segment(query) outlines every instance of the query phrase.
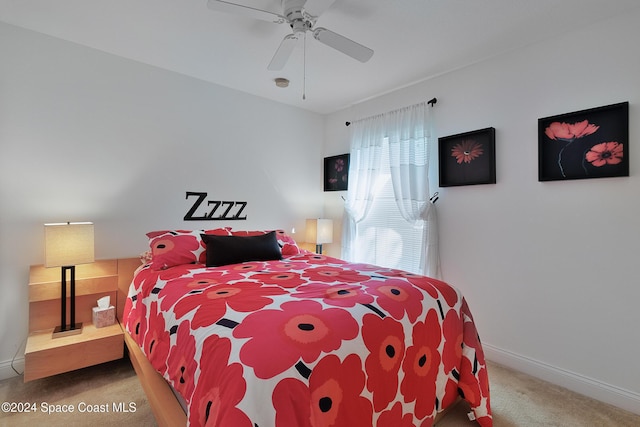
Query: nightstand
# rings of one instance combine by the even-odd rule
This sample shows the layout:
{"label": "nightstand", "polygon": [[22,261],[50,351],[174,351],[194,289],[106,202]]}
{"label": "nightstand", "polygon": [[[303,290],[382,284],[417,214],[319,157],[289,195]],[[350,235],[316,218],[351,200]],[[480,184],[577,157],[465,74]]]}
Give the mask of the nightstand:
{"label": "nightstand", "polygon": [[92,323],[92,307],[97,306],[97,300],[104,296],[110,296],[112,306],[118,304],[117,298],[118,286],[118,260],[105,260],[76,266],[76,321],[83,323],[82,333],[58,338],[52,338],[53,329],[60,323],[60,297],[61,275],[60,268],[46,268],[41,265],[31,266],[29,280],[29,332],[25,352],[25,365],[24,378],[25,382],[122,358],[124,354],[124,335],[118,320],[115,324],[97,329]]}

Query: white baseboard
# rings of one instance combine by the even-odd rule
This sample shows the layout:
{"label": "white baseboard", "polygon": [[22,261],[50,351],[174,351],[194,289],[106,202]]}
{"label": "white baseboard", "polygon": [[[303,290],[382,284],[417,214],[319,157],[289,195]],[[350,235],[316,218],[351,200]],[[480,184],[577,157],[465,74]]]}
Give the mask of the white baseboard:
{"label": "white baseboard", "polygon": [[[0,380],[4,380],[13,377],[18,376],[18,372],[17,374],[12,367],[12,363],[11,359],[6,361],[0,362]],[[20,373],[24,372],[24,357],[16,358],[13,362],[13,367]]]}
{"label": "white baseboard", "polygon": [[607,403],[636,414],[640,414],[640,394],[615,386],[569,371],[499,348],[483,342],[483,348],[487,359],[494,362],[543,380],[566,388],[573,391],[600,401]]}

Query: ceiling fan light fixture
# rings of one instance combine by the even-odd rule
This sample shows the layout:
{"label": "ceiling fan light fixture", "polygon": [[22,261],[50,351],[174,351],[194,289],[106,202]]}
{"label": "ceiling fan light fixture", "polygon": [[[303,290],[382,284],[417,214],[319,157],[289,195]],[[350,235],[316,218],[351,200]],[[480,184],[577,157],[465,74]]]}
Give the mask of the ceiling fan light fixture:
{"label": "ceiling fan light fixture", "polygon": [[285,78],[275,78],[275,83],[277,87],[284,88],[288,87],[289,83],[289,80]]}

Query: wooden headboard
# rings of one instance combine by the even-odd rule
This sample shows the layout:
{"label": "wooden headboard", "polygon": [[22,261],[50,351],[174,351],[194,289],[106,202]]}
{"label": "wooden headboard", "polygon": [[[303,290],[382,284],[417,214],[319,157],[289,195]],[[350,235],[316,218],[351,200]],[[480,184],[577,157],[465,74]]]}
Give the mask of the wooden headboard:
{"label": "wooden headboard", "polygon": [[[100,296],[111,296],[113,304],[116,308],[117,317],[121,322],[128,290],[135,270],[141,265],[140,257],[131,258],[100,260],[87,264],[78,265],[76,269],[76,321],[81,322],[92,322],[92,308]],[[29,299],[30,309],[29,332],[48,329],[59,325],[60,319],[60,268],[47,268],[43,265],[32,265],[29,271]]]}

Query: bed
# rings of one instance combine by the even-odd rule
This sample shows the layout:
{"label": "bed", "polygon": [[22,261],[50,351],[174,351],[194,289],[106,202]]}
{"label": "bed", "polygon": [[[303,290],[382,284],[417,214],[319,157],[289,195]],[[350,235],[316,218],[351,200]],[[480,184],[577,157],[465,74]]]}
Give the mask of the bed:
{"label": "bed", "polygon": [[352,263],[302,250],[284,231],[238,231],[222,228],[211,230],[165,230],[149,233],[150,253],[137,267],[128,289],[121,320],[133,362],[160,425],[276,427],[311,426],[429,426],[461,398],[470,403],[470,417],[484,427],[492,426],[488,378],[484,355],[469,306],[458,290],[436,279],[372,265]]}

